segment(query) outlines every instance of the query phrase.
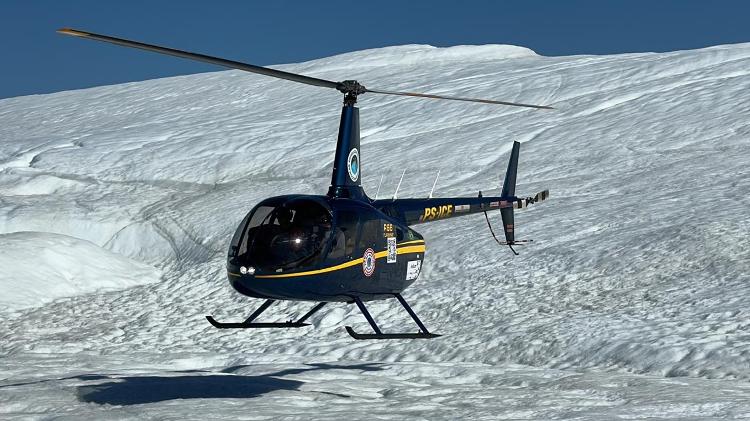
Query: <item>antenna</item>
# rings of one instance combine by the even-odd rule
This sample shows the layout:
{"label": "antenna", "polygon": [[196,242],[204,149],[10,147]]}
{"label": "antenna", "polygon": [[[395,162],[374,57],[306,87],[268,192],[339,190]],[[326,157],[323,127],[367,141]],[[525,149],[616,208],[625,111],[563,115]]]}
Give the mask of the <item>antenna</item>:
{"label": "antenna", "polygon": [[438,170],[436,177],[429,195],[429,196],[427,197],[431,199],[433,197],[433,193],[437,182],[440,174],[440,170]]}
{"label": "antenna", "polygon": [[396,200],[397,198],[397,194],[403,179],[405,174],[406,169],[404,169],[403,172],[393,196],[393,200]]}
{"label": "antenna", "polygon": [[378,199],[379,190],[380,190],[383,179],[383,174],[381,174],[380,182],[379,182],[375,196],[375,200],[379,200]]}

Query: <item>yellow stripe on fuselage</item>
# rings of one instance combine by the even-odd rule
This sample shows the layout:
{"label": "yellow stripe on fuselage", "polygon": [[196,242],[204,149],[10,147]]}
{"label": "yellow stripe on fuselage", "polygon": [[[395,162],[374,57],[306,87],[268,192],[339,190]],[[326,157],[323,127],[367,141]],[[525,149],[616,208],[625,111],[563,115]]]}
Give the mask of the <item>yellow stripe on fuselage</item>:
{"label": "yellow stripe on fuselage", "polygon": [[[421,253],[423,253],[426,249],[425,245],[415,245],[413,246],[401,247],[397,249],[397,254]],[[383,256],[387,256],[387,251],[385,251],[383,255]]]}
{"label": "yellow stripe on fuselage", "polygon": [[[333,266],[316,270],[283,274],[267,275],[257,275],[256,278],[261,279],[284,278],[313,275],[331,272],[362,264],[363,262],[363,258],[359,258],[348,262]],[[422,253],[425,251],[425,245],[413,245],[415,246],[401,247],[397,248],[397,254]],[[375,252],[375,259],[386,257],[388,253],[387,251]]]}
{"label": "yellow stripe on fuselage", "polygon": [[425,241],[423,240],[412,240],[414,241],[410,241],[399,243],[398,246],[402,246],[410,244],[425,244]]}

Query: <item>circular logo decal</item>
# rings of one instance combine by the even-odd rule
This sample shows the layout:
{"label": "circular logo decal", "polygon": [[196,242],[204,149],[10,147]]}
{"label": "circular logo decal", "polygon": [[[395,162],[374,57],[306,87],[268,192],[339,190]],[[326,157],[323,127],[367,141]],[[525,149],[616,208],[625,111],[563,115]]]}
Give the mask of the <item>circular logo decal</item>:
{"label": "circular logo decal", "polygon": [[375,254],[373,249],[369,248],[365,250],[363,257],[363,261],[362,266],[363,272],[366,277],[370,277],[374,273],[376,261]]}
{"label": "circular logo decal", "polygon": [[347,162],[348,168],[348,173],[351,180],[355,182],[358,180],[360,163],[359,160],[359,154],[357,148],[353,148],[349,153]]}

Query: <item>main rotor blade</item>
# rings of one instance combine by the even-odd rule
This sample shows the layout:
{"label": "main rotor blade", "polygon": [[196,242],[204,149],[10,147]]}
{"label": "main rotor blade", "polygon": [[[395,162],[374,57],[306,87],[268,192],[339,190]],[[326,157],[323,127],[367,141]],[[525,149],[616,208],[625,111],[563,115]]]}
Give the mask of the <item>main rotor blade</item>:
{"label": "main rotor blade", "polygon": [[114,37],[87,32],[68,28],[62,28],[57,31],[58,33],[106,42],[122,46],[134,48],[195,60],[229,68],[236,69],[292,81],[315,86],[337,89],[340,85],[336,82],[306,76],[245,63],[213,57],[201,54],[188,52]]}
{"label": "main rotor blade", "polygon": [[376,90],[367,88],[366,92],[378,93],[379,94],[393,95],[417,97],[452,100],[461,101],[503,105],[515,106],[542,109],[553,109],[553,107],[527,104],[492,100],[482,99],[468,98],[448,96],[418,93]]}

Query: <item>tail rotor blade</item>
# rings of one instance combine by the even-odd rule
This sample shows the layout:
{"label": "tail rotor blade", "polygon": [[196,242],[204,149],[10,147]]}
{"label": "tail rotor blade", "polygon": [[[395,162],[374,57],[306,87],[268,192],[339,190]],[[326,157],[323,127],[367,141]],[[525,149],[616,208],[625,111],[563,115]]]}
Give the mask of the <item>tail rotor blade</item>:
{"label": "tail rotor blade", "polygon": [[416,97],[436,99],[440,99],[460,101],[471,102],[475,102],[488,104],[505,105],[523,107],[541,109],[553,109],[553,107],[547,106],[536,105],[493,100],[470,98],[459,97],[439,95],[408,92],[377,90],[367,88],[366,92],[369,92],[381,94],[392,95]]}

